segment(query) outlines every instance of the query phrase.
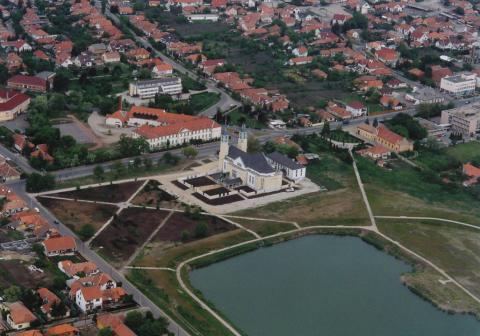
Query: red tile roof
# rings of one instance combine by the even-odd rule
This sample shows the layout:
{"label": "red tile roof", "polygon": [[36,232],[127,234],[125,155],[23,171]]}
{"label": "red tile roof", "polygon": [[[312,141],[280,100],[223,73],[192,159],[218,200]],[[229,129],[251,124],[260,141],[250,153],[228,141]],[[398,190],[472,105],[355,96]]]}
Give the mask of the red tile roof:
{"label": "red tile roof", "polygon": [[189,131],[196,131],[209,128],[216,128],[221,126],[218,123],[210,119],[211,118],[198,118],[188,121],[183,122],[179,122],[164,126],[152,127],[154,126],[145,125],[141,126],[134,131],[137,134],[148,139],[152,139],[166,136],[170,135],[177,134],[184,130]]}
{"label": "red tile roof", "polygon": [[30,97],[18,91],[1,89],[0,92],[0,112],[4,112],[9,111],[13,109],[27,101],[30,100]]}
{"label": "red tile roof", "polygon": [[76,249],[76,245],[75,240],[73,237],[69,236],[64,236],[60,237],[56,237],[47,239],[43,241],[43,244],[48,252],[52,252],[64,250],[72,250]]}

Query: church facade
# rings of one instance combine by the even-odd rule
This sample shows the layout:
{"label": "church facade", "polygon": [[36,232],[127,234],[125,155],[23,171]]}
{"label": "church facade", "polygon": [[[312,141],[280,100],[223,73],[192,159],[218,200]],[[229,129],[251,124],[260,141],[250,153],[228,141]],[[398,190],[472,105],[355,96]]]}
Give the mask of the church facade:
{"label": "church facade", "polygon": [[[285,171],[285,162],[289,165],[292,170],[296,171],[297,179],[290,182],[297,182],[301,180],[301,176],[305,177],[305,167],[277,152],[273,157],[263,153],[248,153],[248,137],[246,132],[243,128],[239,135],[238,141],[236,145],[229,144],[229,138],[228,134],[222,134],[219,154],[218,169],[231,181],[235,181],[236,184],[249,187],[259,193],[267,193],[277,191],[290,186],[288,182],[284,183]],[[283,161],[281,165],[275,163],[280,156]]]}

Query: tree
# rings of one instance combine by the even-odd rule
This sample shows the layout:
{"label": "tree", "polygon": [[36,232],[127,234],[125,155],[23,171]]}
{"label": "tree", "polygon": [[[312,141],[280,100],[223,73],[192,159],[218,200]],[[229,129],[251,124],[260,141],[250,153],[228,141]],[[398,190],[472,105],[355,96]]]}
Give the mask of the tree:
{"label": "tree", "polygon": [[55,302],[52,306],[51,315],[54,317],[61,317],[65,316],[67,312],[67,308],[66,305],[61,302]]}
{"label": "tree", "polygon": [[103,328],[99,330],[98,336],[114,336],[113,332],[110,327],[106,327],[108,328]]}
{"label": "tree", "polygon": [[253,136],[249,136],[248,139],[248,147],[247,151],[250,153],[253,153],[260,152],[262,148],[262,146],[260,142],[257,138]]}
{"label": "tree", "polygon": [[103,181],[105,172],[104,173],[104,168],[100,165],[96,165],[98,166],[95,166],[93,173],[95,177],[98,181]]}
{"label": "tree", "polygon": [[191,159],[195,158],[198,154],[198,152],[194,147],[190,146],[189,146],[182,149],[182,154],[187,158]]}
{"label": "tree", "polygon": [[22,294],[22,290],[20,287],[13,285],[3,291],[3,295],[7,301],[11,302],[16,301],[17,301],[21,298]]}
{"label": "tree", "polygon": [[167,151],[159,161],[160,164],[162,162],[169,165],[175,165],[179,162],[180,158],[177,156]]}
{"label": "tree", "polygon": [[118,146],[119,152],[124,156],[136,156],[146,152],[149,150],[149,145],[146,139],[142,137],[138,138],[133,138],[129,137],[124,134],[122,134],[119,141]]}
{"label": "tree", "polygon": [[195,237],[198,238],[202,238],[206,237],[208,233],[208,229],[207,225],[204,222],[200,222],[196,225],[195,230]]}
{"label": "tree", "polygon": [[377,118],[374,118],[372,126],[376,128],[378,127],[379,123]]}
{"label": "tree", "polygon": [[118,178],[124,174],[125,174],[126,170],[124,165],[120,161],[116,161],[111,167],[111,169],[114,173],[117,179]]}
{"label": "tree", "polygon": [[90,224],[86,224],[82,226],[81,227],[78,232],[79,237],[83,240],[87,240],[92,237],[95,233],[95,228]]}
{"label": "tree", "polygon": [[322,136],[328,136],[330,133],[330,126],[328,121],[325,121],[321,133]]}
{"label": "tree", "polygon": [[38,173],[33,173],[29,175],[28,176],[26,180],[26,190],[29,192],[38,192],[46,190],[53,189],[55,185],[55,178],[54,176],[50,174],[42,175]]}

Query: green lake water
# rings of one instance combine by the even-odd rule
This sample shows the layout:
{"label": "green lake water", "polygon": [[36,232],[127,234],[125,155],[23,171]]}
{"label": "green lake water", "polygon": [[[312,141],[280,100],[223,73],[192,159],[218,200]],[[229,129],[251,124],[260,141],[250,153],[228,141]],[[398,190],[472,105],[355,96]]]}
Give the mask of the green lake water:
{"label": "green lake water", "polygon": [[212,303],[239,329],[250,336],[431,336],[480,336],[480,322],[470,315],[450,315],[441,311],[411,292],[400,281],[401,274],[411,270],[410,266],[378,250],[356,237],[346,237],[313,235],[260,249],[190,272],[191,284],[203,293],[204,297]]}

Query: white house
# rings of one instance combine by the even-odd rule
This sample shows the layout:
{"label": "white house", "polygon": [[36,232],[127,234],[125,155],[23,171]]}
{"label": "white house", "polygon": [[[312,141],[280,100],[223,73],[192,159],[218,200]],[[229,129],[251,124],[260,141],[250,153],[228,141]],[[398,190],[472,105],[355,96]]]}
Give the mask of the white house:
{"label": "white house", "polygon": [[93,286],[89,287],[84,287],[76,292],[75,301],[78,307],[84,312],[88,312],[93,311],[97,309],[101,309],[103,302],[103,297],[102,292],[99,286]]}
{"label": "white house", "polygon": [[346,105],[346,110],[351,113],[353,117],[359,117],[367,114],[367,109],[361,102],[357,101],[353,101],[347,104]]}
{"label": "white house", "polygon": [[21,302],[17,301],[18,302],[8,303],[1,307],[9,311],[8,312],[6,319],[7,322],[10,327],[15,330],[20,330],[25,329],[30,327],[31,323],[37,320],[36,316]]}

